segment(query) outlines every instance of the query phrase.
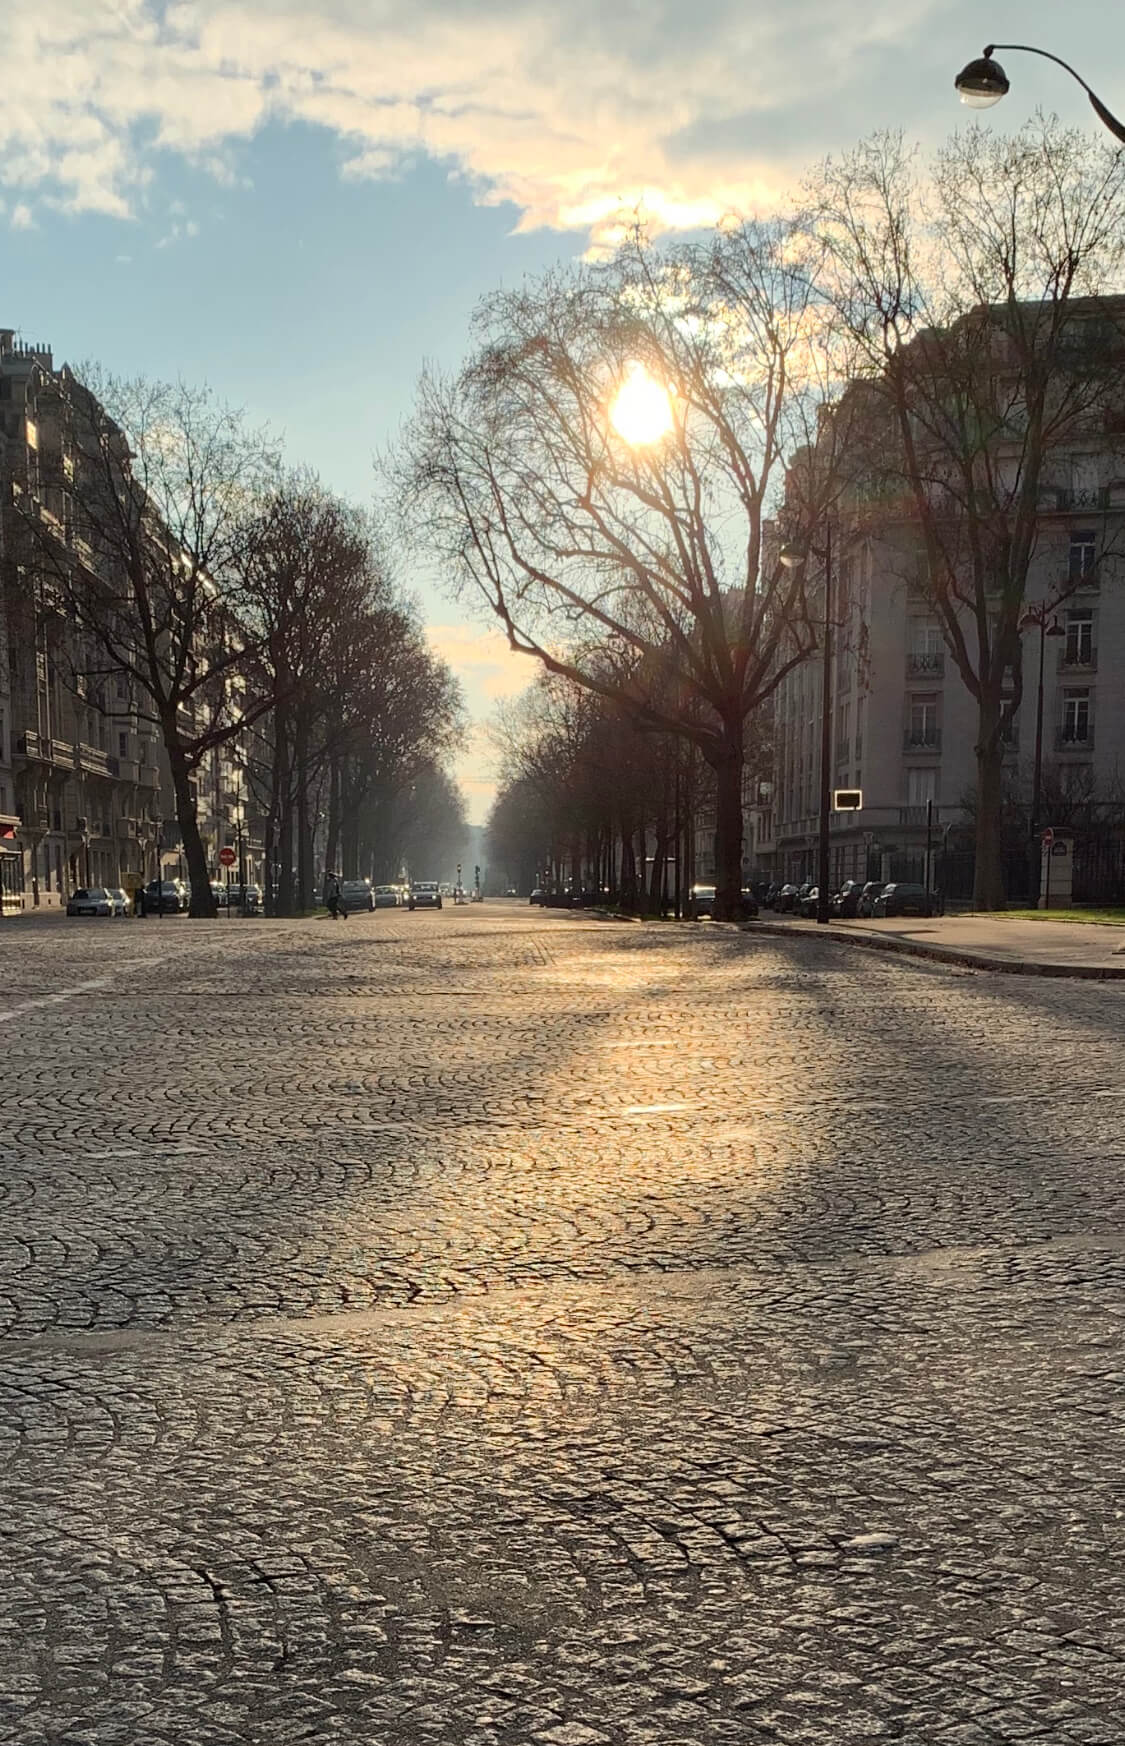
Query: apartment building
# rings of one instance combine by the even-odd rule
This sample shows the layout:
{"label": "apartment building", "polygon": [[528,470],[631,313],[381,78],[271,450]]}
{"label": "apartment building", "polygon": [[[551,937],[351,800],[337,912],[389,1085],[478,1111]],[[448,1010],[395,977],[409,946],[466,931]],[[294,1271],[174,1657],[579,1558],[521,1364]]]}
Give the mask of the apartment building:
{"label": "apartment building", "polygon": [[[831,879],[918,876],[929,844],[933,872],[950,841],[968,839],[975,782],[976,709],[918,580],[918,557],[896,529],[846,533],[835,575],[837,644],[831,679],[832,787],[862,789],[863,811],[831,816]],[[1040,497],[1038,545],[1029,576],[1022,653],[1022,702],[1005,717],[1005,762],[1009,801],[1029,816],[1033,789],[1042,638],[1041,825],[1050,824],[1050,796],[1125,802],[1125,477],[1116,480],[1114,451],[1068,457],[1059,463],[1069,479],[1045,487]],[[816,655],[782,680],[774,704],[775,780],[772,836],[761,849],[779,874],[794,880],[816,876],[823,670]]]}

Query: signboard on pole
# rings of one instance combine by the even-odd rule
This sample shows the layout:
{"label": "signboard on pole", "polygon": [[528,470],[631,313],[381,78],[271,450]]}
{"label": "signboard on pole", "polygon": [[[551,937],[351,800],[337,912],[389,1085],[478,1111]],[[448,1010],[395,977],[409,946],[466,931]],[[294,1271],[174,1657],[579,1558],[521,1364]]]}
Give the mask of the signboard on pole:
{"label": "signboard on pole", "polygon": [[1043,831],[1041,839],[1043,849],[1050,850],[1054,843],[1054,830],[1049,827]]}
{"label": "signboard on pole", "polygon": [[219,853],[219,861],[222,866],[229,869],[234,866],[237,860],[237,855],[235,849],[230,846],[224,846]]}
{"label": "signboard on pole", "polygon": [[833,800],[833,810],[838,811],[857,811],[862,810],[862,791],[858,789],[839,789],[834,791]]}

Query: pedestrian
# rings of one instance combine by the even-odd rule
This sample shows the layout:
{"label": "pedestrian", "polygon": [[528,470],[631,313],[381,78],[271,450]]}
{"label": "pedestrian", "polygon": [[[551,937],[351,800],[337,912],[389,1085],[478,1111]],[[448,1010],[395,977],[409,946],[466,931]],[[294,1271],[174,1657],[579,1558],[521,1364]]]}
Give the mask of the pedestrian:
{"label": "pedestrian", "polygon": [[134,915],[143,918],[145,913],[145,906],[144,889],[143,885],[138,885],[135,890],[134,895]]}
{"label": "pedestrian", "polygon": [[327,904],[331,918],[335,921],[341,912],[342,898],[340,881],[337,875],[333,873],[328,875],[327,896]]}

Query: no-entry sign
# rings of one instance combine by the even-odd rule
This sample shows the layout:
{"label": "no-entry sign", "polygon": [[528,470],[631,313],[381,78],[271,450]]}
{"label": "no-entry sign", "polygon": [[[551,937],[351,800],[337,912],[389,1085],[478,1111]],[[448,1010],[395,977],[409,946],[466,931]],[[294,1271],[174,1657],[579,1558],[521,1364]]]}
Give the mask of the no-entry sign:
{"label": "no-entry sign", "polygon": [[1044,848],[1049,849],[1054,845],[1054,830],[1049,827],[1043,831],[1041,840]]}
{"label": "no-entry sign", "polygon": [[219,858],[220,864],[224,867],[229,868],[234,866],[237,859],[237,855],[235,849],[229,846],[224,846],[219,853]]}

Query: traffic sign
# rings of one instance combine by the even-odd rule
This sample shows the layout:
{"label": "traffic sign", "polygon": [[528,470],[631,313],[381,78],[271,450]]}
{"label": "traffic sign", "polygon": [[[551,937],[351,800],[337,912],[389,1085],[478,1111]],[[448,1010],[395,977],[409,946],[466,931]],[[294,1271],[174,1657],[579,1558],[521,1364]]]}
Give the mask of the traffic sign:
{"label": "traffic sign", "polygon": [[1044,848],[1049,849],[1054,845],[1054,833],[1052,828],[1049,827],[1042,832],[1041,842]]}
{"label": "traffic sign", "polygon": [[224,846],[219,853],[219,860],[221,865],[226,868],[230,868],[234,866],[237,860],[237,854],[235,848],[228,846]]}
{"label": "traffic sign", "polygon": [[862,810],[862,791],[858,789],[836,789],[833,796],[833,810],[838,811],[857,811]]}

